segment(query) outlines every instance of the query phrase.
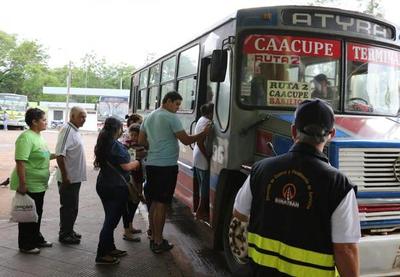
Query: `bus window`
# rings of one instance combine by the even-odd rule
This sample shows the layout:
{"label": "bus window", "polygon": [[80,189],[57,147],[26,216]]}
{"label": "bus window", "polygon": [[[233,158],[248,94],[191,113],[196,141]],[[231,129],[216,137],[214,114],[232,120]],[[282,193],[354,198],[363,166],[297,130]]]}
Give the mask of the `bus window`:
{"label": "bus window", "polygon": [[178,74],[178,78],[194,74],[197,74],[198,61],[199,55],[199,46],[197,45],[193,47],[186,50],[181,53],[179,57]]}
{"label": "bus window", "polygon": [[144,89],[139,91],[138,92],[138,97],[137,110],[145,110],[146,106],[146,89]]}
{"label": "bus window", "polygon": [[149,85],[150,86],[158,84],[160,80],[160,67],[158,63],[157,65],[150,68],[150,72]]}
{"label": "bus window", "polygon": [[196,93],[196,83],[197,83],[195,78],[191,77],[192,78],[187,78],[179,81],[178,84],[178,92],[182,97],[183,99],[180,107],[180,111],[192,111],[194,108]]}
{"label": "bus window", "polygon": [[294,107],[303,100],[312,98],[312,94],[316,95],[315,90],[317,86],[314,82],[309,82],[319,75],[326,75],[326,85],[331,92],[327,95],[321,94],[317,94],[322,98],[328,101],[334,109],[338,109],[340,100],[338,69],[340,65],[341,42],[337,40],[330,40],[315,38],[288,36],[261,35],[256,34],[246,36],[243,41],[243,56],[241,73],[241,88],[240,101],[246,105],[264,107]]}
{"label": "bus window", "polygon": [[161,87],[161,98],[161,102],[166,93],[168,93],[170,91],[174,90],[174,83],[172,82],[168,82],[170,83],[163,84]]}
{"label": "bus window", "polygon": [[166,82],[174,79],[175,77],[175,70],[176,60],[175,56],[172,57],[162,63],[161,82]]}
{"label": "bus window", "polygon": [[400,86],[400,53],[397,51],[367,45],[348,43],[347,47],[348,73],[348,88],[345,100],[345,111],[375,114],[389,115],[394,116],[398,114],[400,106]]}
{"label": "bus window", "polygon": [[157,108],[158,106],[158,92],[159,88],[158,86],[154,86],[149,89],[148,109],[151,110],[153,110]]}
{"label": "bus window", "polygon": [[146,88],[148,83],[148,71],[147,69],[145,70],[140,73],[139,88],[140,89]]}

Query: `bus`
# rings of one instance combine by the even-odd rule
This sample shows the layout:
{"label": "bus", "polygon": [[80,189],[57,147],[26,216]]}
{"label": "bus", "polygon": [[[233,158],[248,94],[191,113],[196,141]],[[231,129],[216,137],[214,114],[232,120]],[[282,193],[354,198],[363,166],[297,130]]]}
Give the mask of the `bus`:
{"label": "bus", "polygon": [[108,117],[112,116],[117,118],[120,120],[124,121],[129,109],[128,102],[128,97],[118,96],[100,96],[99,98],[97,110],[97,118],[98,122],[100,122],[104,123],[105,119]]}
{"label": "bus", "polygon": [[3,119],[4,121],[4,112],[8,113],[8,123],[7,123],[9,127],[14,127],[22,129],[26,128],[25,117],[25,113],[28,107],[28,100],[27,96],[23,95],[14,94],[8,93],[0,93],[0,125],[4,126]]}
{"label": "bus", "polygon": [[[213,152],[210,164],[209,227],[213,235],[213,245],[216,250],[223,250],[229,268],[234,272],[247,266],[249,259],[240,257],[231,251],[228,233],[234,199],[255,161],[288,151],[292,144],[290,130],[296,105],[303,100],[312,98],[316,91],[321,90],[321,80],[325,80],[325,94],[320,94],[335,110],[337,135],[324,150],[331,164],[346,174],[357,187],[357,198],[359,206],[362,238],[359,244],[362,276],[392,276],[400,273],[400,44],[398,27],[384,20],[357,12],[314,6],[278,6],[246,9],[239,10],[207,31],[134,72],[131,79],[130,110],[144,116],[160,106],[160,101],[168,90],[175,90],[181,94],[183,99],[178,115],[188,133],[193,132],[196,121],[200,116],[199,107],[208,102],[214,102],[214,125],[212,135],[212,146]],[[175,197],[193,210],[199,200],[199,189],[193,176],[192,147],[180,145],[179,171]]]}

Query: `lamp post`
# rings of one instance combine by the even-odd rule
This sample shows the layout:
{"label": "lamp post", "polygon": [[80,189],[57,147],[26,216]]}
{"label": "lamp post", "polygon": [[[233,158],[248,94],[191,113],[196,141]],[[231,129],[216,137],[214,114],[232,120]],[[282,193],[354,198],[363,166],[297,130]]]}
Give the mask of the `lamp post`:
{"label": "lamp post", "polygon": [[69,61],[68,71],[67,80],[67,86],[66,103],[65,121],[66,122],[67,122],[69,117],[69,99],[71,86],[72,68],[72,63],[73,62]]}

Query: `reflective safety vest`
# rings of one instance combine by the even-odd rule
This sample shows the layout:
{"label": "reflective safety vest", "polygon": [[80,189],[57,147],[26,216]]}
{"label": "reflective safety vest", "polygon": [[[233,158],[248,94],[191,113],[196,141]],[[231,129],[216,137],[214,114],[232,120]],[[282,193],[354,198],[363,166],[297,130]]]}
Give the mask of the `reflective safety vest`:
{"label": "reflective safety vest", "polygon": [[295,144],[287,154],[257,162],[253,165],[250,177],[250,185],[252,196],[250,219],[248,227],[248,254],[254,266],[255,276],[273,276],[332,277],[336,276],[333,252],[331,217],[337,207],[352,187],[348,179],[336,169],[329,165],[327,157],[312,146],[304,144]]}
{"label": "reflective safety vest", "polygon": [[292,276],[317,277],[333,277],[337,276],[334,259],[333,255],[319,253],[291,246],[273,239],[269,239],[250,232],[248,234],[248,256],[257,264],[275,269],[281,272]]}

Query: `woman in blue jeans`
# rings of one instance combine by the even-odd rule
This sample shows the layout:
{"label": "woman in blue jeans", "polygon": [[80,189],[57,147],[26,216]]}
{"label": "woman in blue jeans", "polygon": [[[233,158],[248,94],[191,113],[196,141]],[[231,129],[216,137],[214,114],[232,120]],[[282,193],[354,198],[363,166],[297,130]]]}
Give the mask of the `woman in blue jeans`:
{"label": "woman in blue jeans", "polygon": [[96,185],[96,190],[102,202],[105,213],[105,218],[102,229],[100,233],[96,261],[97,264],[117,264],[120,262],[119,257],[127,255],[126,251],[119,250],[115,248],[113,233],[118,224],[128,200],[128,191],[127,182],[129,182],[129,173],[130,171],[139,169],[140,165],[138,161],[130,161],[130,156],[123,144],[118,141],[123,131],[121,122],[117,118],[109,117],[106,120],[103,128],[99,134],[95,148],[95,156],[94,167],[100,169]]}

